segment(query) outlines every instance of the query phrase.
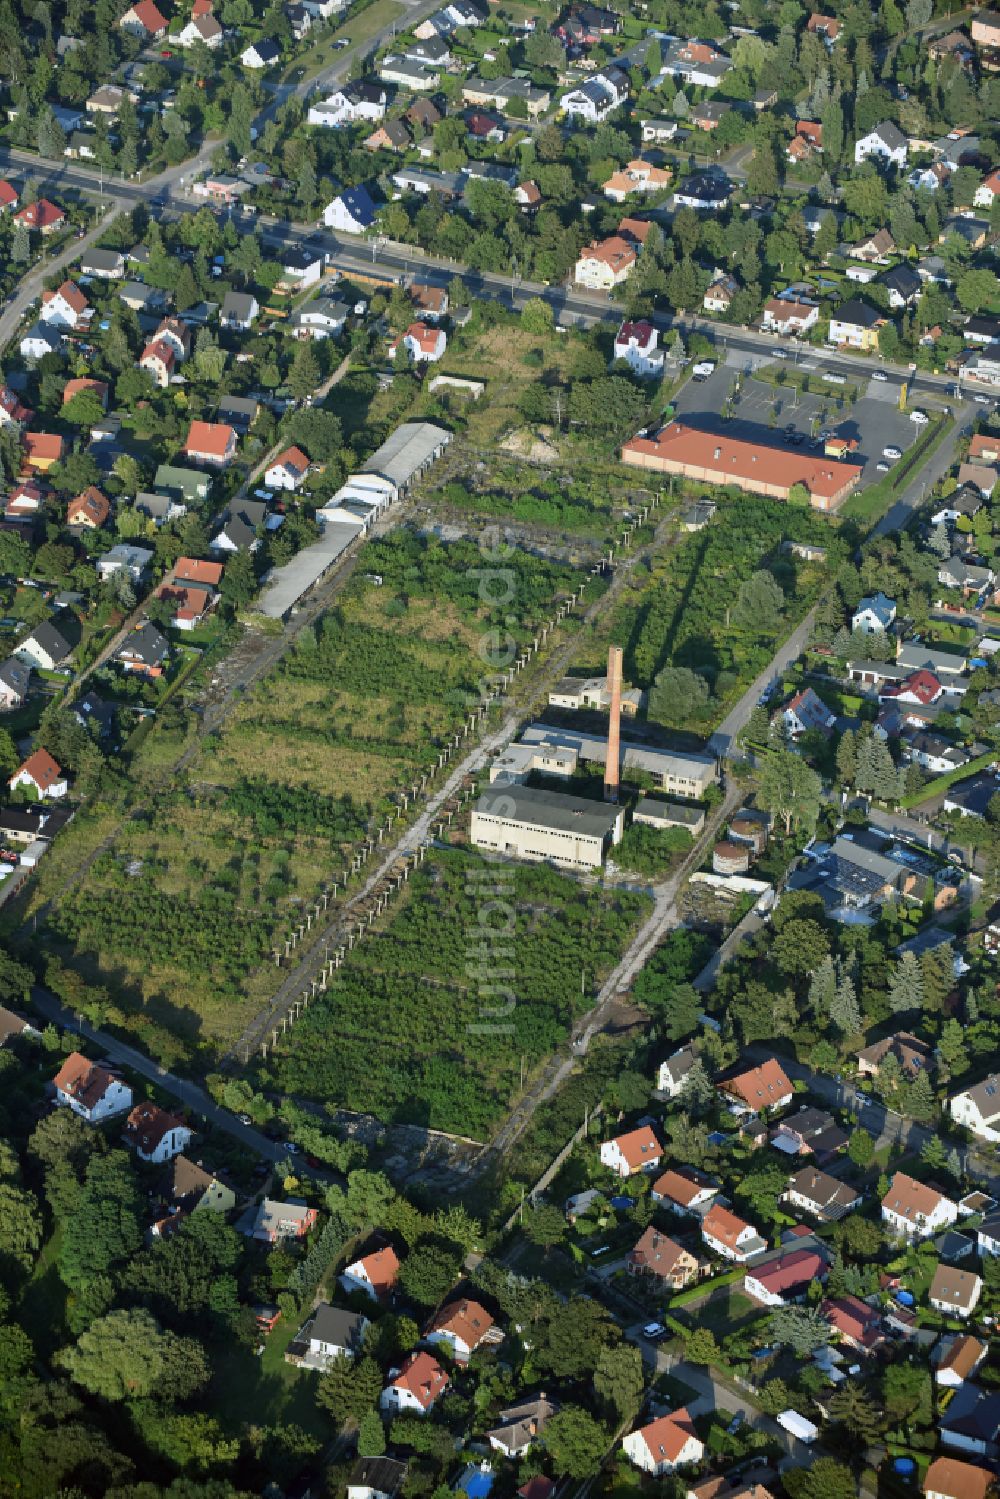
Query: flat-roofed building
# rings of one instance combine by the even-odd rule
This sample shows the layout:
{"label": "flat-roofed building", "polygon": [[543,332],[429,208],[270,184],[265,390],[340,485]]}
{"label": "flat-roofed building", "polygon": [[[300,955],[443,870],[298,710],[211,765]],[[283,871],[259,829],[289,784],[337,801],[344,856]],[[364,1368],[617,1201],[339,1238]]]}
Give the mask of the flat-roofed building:
{"label": "flat-roofed building", "polygon": [[521,786],[496,785],[484,792],[472,813],[471,838],[476,847],[524,859],[548,861],[574,869],[600,868],[609,847],[621,841],[624,810],[614,805]]}
{"label": "flat-roofed building", "polygon": [[[700,799],[718,779],[718,762],[713,755],[674,751],[645,745],[621,738],[621,771],[641,771],[651,776],[661,791],[695,800]],[[580,761],[605,767],[607,758],[607,737],[586,734],[574,729],[557,728],[543,723],[533,723],[521,735],[520,746],[536,746],[546,742],[549,746],[575,751]]]}

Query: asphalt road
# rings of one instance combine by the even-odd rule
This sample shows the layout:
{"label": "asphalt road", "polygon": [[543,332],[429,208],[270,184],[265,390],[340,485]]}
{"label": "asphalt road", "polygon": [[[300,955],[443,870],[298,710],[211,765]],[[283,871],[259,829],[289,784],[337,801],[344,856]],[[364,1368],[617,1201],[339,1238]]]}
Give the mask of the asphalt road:
{"label": "asphalt road", "polygon": [[33,1003],[40,1014],[60,1027],[86,1039],[103,1050],[103,1054],[114,1063],[137,1073],[174,1098],[188,1113],[210,1123],[216,1128],[232,1137],[248,1150],[273,1163],[286,1159],[289,1155],[286,1143],[273,1141],[257,1129],[242,1125],[234,1114],[216,1104],[206,1092],[195,1083],[179,1077],[160,1066],[138,1050],[100,1030],[62,1005],[50,991],[35,985],[32,990]]}

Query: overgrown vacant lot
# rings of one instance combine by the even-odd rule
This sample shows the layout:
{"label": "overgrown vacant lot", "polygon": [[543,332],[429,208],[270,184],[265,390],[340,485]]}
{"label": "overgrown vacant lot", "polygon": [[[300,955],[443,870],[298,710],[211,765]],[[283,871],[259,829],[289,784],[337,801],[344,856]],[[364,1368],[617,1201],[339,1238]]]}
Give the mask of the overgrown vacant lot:
{"label": "overgrown vacant lot", "polygon": [[437,760],[439,746],[464,718],[488,670],[477,649],[484,635],[501,621],[517,639],[527,638],[576,578],[572,571],[516,551],[502,561],[511,595],[495,606],[480,599],[480,570],[489,563],[471,542],[448,545],[402,530],[370,546],[337,608],[301,634],[275,671],[241,702],[218,736],[210,737],[185,778],[139,817],[124,824],[113,846],[51,915],[51,945],[62,960],[108,991],[128,1027],[164,1051],[203,1048],[206,1063],[230,1042],[275,984],[271,950],[287,930],[292,911],[342,868],[344,850],[360,840],[394,794]]}
{"label": "overgrown vacant lot", "polygon": [[[720,718],[770,658],[777,642],[784,638],[814,600],[823,576],[846,554],[846,545],[827,519],[809,510],[754,497],[715,493],[719,511],[708,527],[687,535],[656,554],[649,564],[637,564],[614,607],[583,640],[572,671],[581,675],[604,670],[610,641],[625,646],[624,673],[631,684],[648,690],[664,667],[687,667],[704,676],[712,693],[700,712],[686,695],[677,696],[657,718],[672,728],[700,730]],[[772,614],[741,600],[741,588],[760,569],[769,572],[785,596]],[[826,562],[806,562],[782,549],[785,540],[815,543],[828,549]]]}
{"label": "overgrown vacant lot", "polygon": [[[261,1071],[264,1081],[293,1094],[376,1114],[386,1121],[413,1121],[483,1139],[518,1092],[522,1057],[526,1075],[562,1041],[574,1017],[592,1004],[594,994],[648,908],[647,899],[629,892],[586,889],[574,880],[543,867],[488,864],[475,853],[456,850],[435,852],[410,880],[405,899],[383,931],[358,947],[323,998],[313,1005]],[[487,928],[503,932],[508,921],[514,928],[497,943],[483,937]],[[516,1001],[512,1006],[490,986],[510,986]]]}

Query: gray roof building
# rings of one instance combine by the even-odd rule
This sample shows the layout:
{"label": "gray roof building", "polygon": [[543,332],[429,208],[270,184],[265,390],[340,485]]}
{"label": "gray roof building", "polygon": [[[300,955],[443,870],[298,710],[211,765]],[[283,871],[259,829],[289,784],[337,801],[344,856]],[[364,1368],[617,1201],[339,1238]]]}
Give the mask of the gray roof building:
{"label": "gray roof building", "polygon": [[360,473],[377,475],[391,483],[399,495],[437,459],[452,439],[452,434],[445,429],[431,422],[403,422],[360,469]]}

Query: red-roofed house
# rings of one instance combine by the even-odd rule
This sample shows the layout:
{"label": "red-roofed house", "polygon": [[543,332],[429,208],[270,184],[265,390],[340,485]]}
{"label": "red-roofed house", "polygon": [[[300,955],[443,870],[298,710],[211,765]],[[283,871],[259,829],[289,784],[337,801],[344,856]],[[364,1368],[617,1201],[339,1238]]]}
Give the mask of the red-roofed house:
{"label": "red-roofed house", "polygon": [[819,321],[819,305],[781,297],[773,297],[765,304],[762,317],[762,330],[787,336],[805,333]]}
{"label": "red-roofed house", "polygon": [[142,40],[159,39],[166,35],[168,23],[152,0],[137,0],[121,18],[119,22],[121,29],[128,31]]}
{"label": "red-roofed house", "polygon": [[46,472],[64,456],[65,442],[61,435],[29,431],[24,434],[22,439],[27,467],[37,472]]}
{"label": "red-roofed house", "polygon": [[93,1063],[78,1052],[72,1052],[66,1059],[53,1081],[56,1105],[69,1107],[88,1122],[96,1122],[128,1110],[132,1105],[132,1091],[113,1070],[101,1065]]}
{"label": "red-roofed house", "polygon": [[661,473],[674,473],[706,483],[734,486],[751,493],[787,500],[795,487],[801,485],[808,493],[812,507],[826,511],[835,510],[861,479],[862,467],[847,463],[834,463],[812,454],[766,446],[757,443],[701,431],[674,420],[652,437],[639,436],[623,444],[620,457],[626,465]]}
{"label": "red-roofed house", "polygon": [[443,1344],[454,1359],[459,1363],[467,1363],[472,1353],[486,1339],[494,1325],[493,1317],[477,1302],[466,1299],[448,1305],[438,1311],[428,1324],[423,1335],[425,1341],[434,1344]]}
{"label": "red-roofed house", "polygon": [[871,1352],[886,1340],[881,1330],[881,1314],[878,1308],[871,1307],[858,1297],[846,1295],[836,1298],[828,1298],[821,1303],[820,1311],[842,1343],[861,1352]]}
{"label": "red-roofed house", "polygon": [[68,380],[63,390],[62,405],[66,405],[76,396],[83,393],[90,393],[94,395],[101,405],[102,409],[107,410],[109,390],[107,383],[99,380],[87,378],[75,378]]}
{"label": "red-roofed house", "polygon": [[616,335],[614,349],[614,359],[626,361],[636,376],[645,377],[659,377],[663,374],[665,356],[664,351],[658,347],[658,330],[647,320],[623,321]]}
{"label": "red-roofed house", "polygon": [[28,479],[20,482],[11,492],[4,508],[5,518],[23,522],[33,523],[45,499],[45,493],[39,485]]}
{"label": "red-roofed house", "polygon": [[404,347],[414,362],[437,362],[442,358],[446,350],[447,338],[443,330],[423,322],[415,322],[409,326],[403,335],[388,346],[387,356],[394,359],[400,346]]}
{"label": "red-roofed house", "polygon": [[0,427],[9,426],[23,427],[29,423],[34,413],[22,404],[13,390],[8,385],[2,385],[0,389]]}
{"label": "red-roofed house", "polygon": [[164,389],[168,387],[176,366],[177,358],[175,351],[168,343],[159,339],[155,339],[145,346],[139,360],[139,367],[149,373],[159,388]]}
{"label": "red-roofed house", "polygon": [[801,1301],[805,1296],[812,1281],[825,1279],[827,1274],[826,1262],[816,1251],[805,1249],[794,1249],[767,1264],[746,1272],[744,1283],[745,1293],[762,1305],[775,1306]]}
{"label": "red-roofed house", "polygon": [[806,687],[795,694],[784,707],[781,716],[788,733],[793,740],[807,732],[817,732],[828,738],[833,732],[836,726],[836,717],[821,700],[811,687]]}
{"label": "red-roofed house", "polygon": [[760,1065],[717,1083],[716,1088],[744,1110],[748,1109],[754,1112],[783,1107],[792,1101],[795,1090],[777,1060],[772,1058]]}
{"label": "red-roofed house", "polygon": [[82,291],[71,280],[65,280],[58,289],[43,292],[41,301],[40,316],[41,321],[74,330],[89,318],[91,309],[88,300]]}
{"label": "red-roofed house", "polygon": [[226,424],[192,420],[183,450],[186,459],[198,464],[225,468],[235,456],[237,447],[237,435],[234,429]]}
{"label": "red-roofed house", "polygon": [[720,1203],[714,1203],[702,1221],[702,1236],[705,1243],[711,1250],[725,1258],[741,1263],[766,1250],[767,1245],[752,1226]]}
{"label": "red-roofed house", "polygon": [[919,1182],[898,1170],[893,1176],[882,1202],[882,1221],[890,1232],[909,1238],[927,1238],[952,1225],[958,1216],[958,1205],[936,1189]]}
{"label": "red-roofed house", "polygon": [[997,1477],[991,1470],[960,1459],[941,1456],[931,1462],[925,1473],[923,1487],[924,1499],[988,1499],[997,1492]]}
{"label": "red-roofed house", "polygon": [[400,1266],[399,1259],[391,1246],[385,1246],[349,1264],[339,1276],[340,1284],[346,1292],[362,1290],[375,1300],[388,1295],[397,1282]]}
{"label": "red-roofed house", "polygon": [[1000,197],[1000,168],[989,173],[977,189],[973,201],[975,206],[990,209],[995,201]]}
{"label": "red-roofed house", "polygon": [[408,1413],[423,1415],[428,1412],[449,1384],[448,1375],[430,1354],[424,1351],[412,1353],[408,1356],[400,1369],[383,1391],[380,1400],[382,1410],[389,1414]]}
{"label": "red-roofed house", "polygon": [[785,152],[790,161],[803,161],[822,151],[822,124],[805,120],[796,122],[795,133]]}
{"label": "red-roofed house", "polygon": [[834,44],[840,35],[841,23],[838,19],[814,13],[810,16],[806,30],[819,36],[830,46]]}
{"label": "red-roofed house", "polygon": [[94,486],[90,486],[84,491],[69,502],[67,509],[67,525],[92,529],[96,529],[104,525],[110,514],[110,503],[101,491]]}
{"label": "red-roofed house", "polygon": [[678,1467],[699,1462],[704,1454],[704,1445],[698,1437],[691,1418],[685,1407],[662,1417],[630,1434],[623,1441],[623,1451],[632,1463],[642,1471],[658,1476],[673,1473]]}
{"label": "red-roofed house", "polygon": [[667,1171],[654,1182],[651,1189],[651,1196],[654,1201],[664,1203],[669,1209],[680,1214],[696,1214],[700,1208],[705,1207],[720,1189],[705,1179],[676,1168]]}
{"label": "red-roofed house", "polygon": [[191,1129],[180,1119],[168,1113],[153,1103],[147,1101],[134,1107],[130,1113],[125,1128],[125,1142],[134,1147],[138,1156],[143,1160],[152,1163],[161,1164],[182,1153],[193,1137]]}
{"label": "red-roofed house", "polygon": [[621,235],[616,235],[601,241],[595,241],[580,252],[575,268],[574,277],[576,284],[598,290],[610,290],[624,281],[637,261],[638,253],[636,246]]}
{"label": "red-roofed house", "polygon": [[265,475],[265,484],[270,488],[279,488],[294,491],[298,490],[308,474],[310,467],[310,460],[300,448],[293,446],[283,451],[267,469]]}
{"label": "red-roofed house", "polygon": [[19,201],[19,195],[16,189],[6,180],[0,180],[0,210],[11,210],[16,207]]}
{"label": "red-roofed house", "polygon": [[967,458],[971,462],[984,462],[991,465],[1000,461],[1000,437],[984,433],[971,436]]}
{"label": "red-roofed house", "polygon": [[49,200],[43,198],[19,210],[15,215],[15,222],[23,224],[30,230],[36,230],[45,236],[55,232],[65,223],[66,216],[63,210]]}
{"label": "red-roofed house", "polygon": [[214,603],[216,596],[213,590],[198,586],[164,582],[156,591],[155,597],[174,607],[173,622],[175,628],[186,631],[195,629],[201,622]]}
{"label": "red-roofed house", "polygon": [[178,583],[191,584],[216,589],[220,585],[224,570],[224,564],[181,556],[176,563],[173,574],[173,580]]}
{"label": "red-roofed house", "polygon": [[59,765],[46,749],[38,748],[27,758],[9,779],[8,784],[11,792],[23,788],[34,790],[39,799],[58,799],[67,794],[68,784]]}
{"label": "red-roofed house", "polygon": [[929,706],[937,701],[944,689],[936,675],[927,668],[921,668],[900,682],[886,684],[878,693],[879,702],[890,701]]}
{"label": "red-roofed house", "polygon": [[662,1157],[663,1148],[650,1126],[644,1126],[603,1143],[600,1148],[600,1162],[621,1177],[626,1178],[638,1172],[647,1173],[656,1170]]}

